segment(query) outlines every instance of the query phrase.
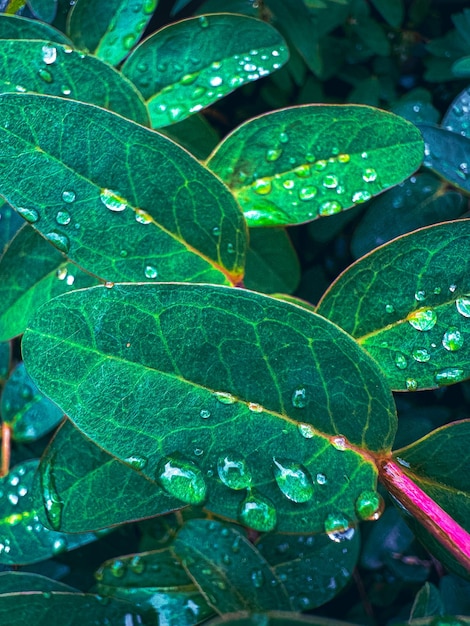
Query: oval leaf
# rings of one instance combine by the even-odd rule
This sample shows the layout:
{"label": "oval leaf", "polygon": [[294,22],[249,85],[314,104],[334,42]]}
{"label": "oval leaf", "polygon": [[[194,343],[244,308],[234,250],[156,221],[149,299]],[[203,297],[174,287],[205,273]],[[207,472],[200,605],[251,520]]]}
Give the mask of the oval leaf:
{"label": "oval leaf", "polygon": [[289,54],[286,44],[279,32],[266,22],[240,15],[221,13],[187,19],[165,27],[147,39],[136,48],[123,65],[122,72],[134,82],[144,96],[150,115],[152,127],[156,128],[177,122],[211,104],[247,82],[253,81],[269,74],[287,61]]}
{"label": "oval leaf", "polygon": [[458,220],[428,227],[403,236],[375,250],[352,265],[332,284],[318,305],[317,312],[340,325],[362,345],[380,365],[392,388],[400,391],[433,388],[458,382],[470,376],[470,260],[467,255],[470,242],[470,220]]}
{"label": "oval leaf", "polygon": [[470,87],[458,94],[448,109],[442,121],[442,125],[445,129],[461,135],[465,137],[470,137],[470,122],[467,114],[470,109]]}
{"label": "oval leaf", "polygon": [[43,40],[47,40],[51,42],[56,42],[60,44],[71,44],[72,42],[61,32],[48,24],[34,20],[14,15],[0,14],[0,39],[27,39],[32,40],[36,39]]}
{"label": "oval leaf", "polygon": [[[201,285],[130,284],[76,291],[55,299],[43,306],[23,339],[23,352],[29,373],[45,394],[56,402],[86,435],[122,461],[133,454],[149,459],[141,472],[187,504],[205,503],[208,509],[259,530],[271,530],[276,524],[285,531],[324,531],[339,517],[338,529],[357,521],[356,501],[362,492],[375,488],[376,466],[360,446],[376,451],[388,451],[397,428],[393,399],[374,362],[346,334],[326,320],[296,306],[252,292]],[[61,367],[65,360],[74,364],[71,369]]]}
{"label": "oval leaf", "polygon": [[426,156],[423,164],[454,185],[466,191],[470,191],[470,138],[463,136],[440,127],[428,124],[419,124],[418,126],[421,131],[425,141]]}
{"label": "oval leaf", "polygon": [[28,4],[29,8],[35,17],[45,22],[52,22],[56,16],[58,5],[58,0],[28,0]]}
{"label": "oval leaf", "polygon": [[[24,94],[4,94],[0,99],[0,191],[5,198],[53,244],[81,267],[107,281],[130,280],[180,280],[221,283],[238,282],[243,272],[245,240],[245,224],[239,209],[225,186],[187,152],[165,137],[106,110],[86,104],[55,97]],[[25,178],[23,170],[33,166],[37,176]],[[11,168],[11,159],[15,160],[15,168]],[[45,186],[43,180],[54,181]]]}

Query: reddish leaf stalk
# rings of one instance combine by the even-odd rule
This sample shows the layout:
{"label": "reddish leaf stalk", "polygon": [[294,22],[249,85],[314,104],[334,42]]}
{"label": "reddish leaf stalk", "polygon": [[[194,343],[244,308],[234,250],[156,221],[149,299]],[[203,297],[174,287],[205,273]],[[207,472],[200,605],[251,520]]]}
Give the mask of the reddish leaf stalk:
{"label": "reddish leaf stalk", "polygon": [[429,496],[405,474],[401,467],[393,461],[387,460],[379,469],[381,481],[388,490],[423,527],[462,565],[470,571],[470,534],[464,529]]}
{"label": "reddish leaf stalk", "polygon": [[0,476],[5,476],[8,474],[10,465],[11,439],[11,431],[10,427],[7,423],[3,422],[1,426],[1,459]]}

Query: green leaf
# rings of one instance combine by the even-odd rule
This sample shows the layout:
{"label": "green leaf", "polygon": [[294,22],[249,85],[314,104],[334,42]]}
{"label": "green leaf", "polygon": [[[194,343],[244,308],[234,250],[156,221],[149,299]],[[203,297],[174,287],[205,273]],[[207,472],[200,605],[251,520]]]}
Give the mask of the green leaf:
{"label": "green leaf", "polygon": [[42,456],[32,489],[32,494],[41,523],[56,530],[71,533],[91,531],[168,512],[182,506],[180,501],[169,496],[158,485],[148,480],[138,471],[146,462],[145,458],[131,455],[124,464],[111,456],[83,436],[67,419],[60,428]]}
{"label": "green leaf", "polygon": [[460,77],[466,77],[470,76],[470,56],[466,56],[454,62],[452,66],[452,72],[455,76]]}
{"label": "green leaf", "polygon": [[422,134],[425,141],[425,157],[423,165],[429,168],[443,178],[451,183],[455,186],[468,192],[470,191],[470,138],[461,135],[439,127],[427,124],[419,124],[418,127]]}
{"label": "green leaf", "polygon": [[446,112],[442,121],[442,126],[447,130],[461,135],[470,139],[470,122],[467,114],[470,109],[470,87],[457,94],[459,95],[455,98]]}
{"label": "green leaf", "polygon": [[250,242],[247,252],[244,282],[245,288],[265,293],[273,293],[277,292],[292,293],[298,285],[300,278],[300,265],[295,250],[285,229],[278,228],[270,229],[251,229],[249,238]]}
{"label": "green leaf", "polygon": [[[362,492],[375,489],[376,466],[357,446],[379,451],[388,451],[395,433],[396,419],[392,395],[373,361],[346,334],[326,320],[299,307],[252,292],[213,286],[178,284],[132,284],[75,291],[44,304],[24,336],[22,345],[26,367],[40,389],[59,405],[84,434],[122,461],[132,455],[147,457],[148,462],[141,473],[162,485],[170,494],[189,504],[205,503],[207,509],[261,531],[271,529],[277,524],[280,531],[313,532],[344,528],[357,520],[356,501]],[[336,490],[326,493],[315,477],[324,474]],[[64,361],[74,365],[64,371]]]}
{"label": "green leaf", "polygon": [[56,427],[64,415],[61,410],[40,393],[25,370],[23,363],[19,363],[12,372],[6,383],[0,398],[0,414],[3,422],[10,426],[12,437],[15,441],[26,442],[38,439]]}
{"label": "green leaf", "polygon": [[333,541],[326,535],[300,535],[294,536],[275,533],[263,536],[256,546],[260,552],[273,568],[275,574],[282,582],[287,591],[294,610],[305,611],[321,606],[333,598],[343,589],[350,579],[358,558],[360,546],[359,532],[351,532],[339,542]]}
{"label": "green leaf", "polygon": [[[222,283],[237,282],[242,276],[244,263],[245,227],[243,217],[230,194],[221,182],[185,151],[163,136],[103,109],[79,102],[54,97],[24,94],[4,94],[0,99],[0,188],[3,196],[53,244],[79,266],[107,281],[130,280],[181,280]],[[38,176],[26,178],[22,172],[33,164]],[[16,164],[13,170],[10,165],[13,158]],[[54,181],[45,186],[43,180]]]}
{"label": "green leaf", "polygon": [[81,0],[74,5],[67,22],[67,33],[77,47],[86,50],[112,65],[117,65],[126,57],[142,35],[158,4],[158,0],[143,0],[137,3],[132,3],[127,0]]}
{"label": "green leaf", "polygon": [[439,591],[432,583],[427,582],[418,592],[415,598],[410,614],[410,620],[431,616],[443,614],[443,605]]}
{"label": "green leaf", "polygon": [[317,312],[339,325],[357,340],[379,364],[391,387],[396,390],[432,389],[460,381],[470,376],[470,262],[467,252],[470,241],[470,220],[457,220],[424,228],[398,238],[375,250],[352,265],[331,285],[318,305]]}
{"label": "green leaf", "polygon": [[187,522],[178,533],[173,545],[173,550],[182,561],[190,575],[202,591],[205,597],[214,610],[221,615],[238,610],[254,610],[281,609],[288,610],[292,608],[284,585],[268,563],[238,527],[211,520],[195,519]]}
{"label": "green leaf", "polygon": [[134,50],[122,67],[123,73],[134,82],[144,96],[149,111],[152,127],[156,128],[177,122],[211,104],[246,83],[267,75],[284,64],[289,55],[285,42],[279,33],[267,23],[246,16],[223,13],[187,19],[165,27],[147,39]]}
{"label": "green leaf", "polygon": [[112,67],[92,56],[73,50],[67,45],[52,45],[50,41],[12,40],[0,40],[0,87],[2,93],[26,91],[43,94],[62,96],[100,106],[118,113],[143,125],[150,125],[145,105],[139,93],[132,84]]}
{"label": "green leaf", "polygon": [[395,28],[400,28],[404,17],[404,9],[405,9],[403,0],[372,0],[372,3],[376,9],[390,25]]}
{"label": "green leaf", "polygon": [[9,370],[10,366],[11,354],[11,346],[10,342],[0,342],[0,386],[4,383],[8,375]]}
{"label": "green leaf", "polygon": [[6,594],[23,592],[28,591],[39,591],[46,592],[51,591],[74,592],[76,590],[68,585],[51,579],[44,576],[32,573],[15,571],[16,572],[0,572],[0,604],[1,602],[1,596]]}
{"label": "green leaf", "polygon": [[0,256],[2,253],[6,245],[12,238],[15,233],[24,222],[17,213],[5,202],[0,207]]}
{"label": "green leaf", "polygon": [[366,16],[361,16],[353,27],[359,38],[373,53],[385,56],[390,55],[391,49],[390,42],[382,25],[375,20]]}
{"label": "green leaf", "polygon": [[423,144],[418,130],[410,123],[395,115],[366,106],[306,105],[289,108],[260,116],[243,124],[230,134],[217,148],[208,161],[208,166],[227,183],[243,210],[249,226],[278,225],[300,223],[336,213],[366,201],[409,176],[421,164]]}
{"label": "green leaf", "polygon": [[206,622],[205,626],[258,626],[262,623],[262,626],[295,626],[305,624],[312,626],[358,626],[352,623],[345,622],[318,616],[305,616],[297,613],[277,611],[271,611],[267,613],[252,613],[241,611],[229,615],[225,615],[219,618]]}
{"label": "green leaf", "polygon": [[31,40],[35,39],[44,40],[61,44],[71,44],[71,41],[61,32],[48,24],[31,19],[12,15],[0,14],[0,39],[26,39]]}
{"label": "green leaf", "polygon": [[2,303],[2,309],[0,313],[0,340],[10,339],[23,333],[29,319],[37,308],[52,297],[64,292],[97,284],[98,280],[81,271],[74,265],[67,262],[65,256],[54,247],[30,226],[24,224],[9,244],[0,260],[0,299]]}
{"label": "green leaf", "polygon": [[355,258],[362,256],[379,246],[399,236],[416,229],[443,221],[453,220],[461,216],[466,210],[467,201],[459,192],[446,190],[446,185],[435,176],[427,173],[412,177],[373,200],[354,232],[351,243],[351,249]]}
{"label": "green leaf", "polygon": [[[0,519],[1,534],[0,545],[0,563],[7,565],[23,565],[37,562],[96,540],[96,536],[92,534],[68,535],[50,530],[41,524],[36,510],[32,505],[30,493],[35,472],[38,464],[37,460],[30,460],[18,465],[6,476],[0,479],[0,489],[2,501]],[[0,608],[0,625],[2,614],[2,608]],[[0,603],[3,607],[3,598]]]}
{"label": "green leaf", "polygon": [[58,4],[58,0],[28,0],[28,4],[29,8],[36,18],[45,22],[51,23],[54,19],[57,13]]}

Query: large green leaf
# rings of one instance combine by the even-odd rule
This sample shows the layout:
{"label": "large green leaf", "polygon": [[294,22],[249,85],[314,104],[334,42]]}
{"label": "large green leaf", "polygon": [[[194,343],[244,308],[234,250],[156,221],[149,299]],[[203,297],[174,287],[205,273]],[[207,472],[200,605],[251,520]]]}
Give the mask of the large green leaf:
{"label": "large green leaf", "polygon": [[45,525],[57,530],[70,533],[91,531],[168,512],[182,506],[181,501],[171,497],[153,482],[149,481],[138,471],[146,461],[144,457],[130,456],[123,464],[87,439],[67,420],[60,428],[42,456],[32,489],[32,497],[37,508],[40,521]]}
{"label": "large green leaf", "polygon": [[113,65],[117,65],[126,57],[142,35],[157,6],[158,0],[142,0],[138,2],[130,2],[126,0],[81,0],[75,3],[67,21],[67,33],[71,38],[76,46],[89,51],[101,59]]}
{"label": "large green leaf", "polygon": [[43,39],[61,44],[71,44],[71,41],[61,32],[48,24],[35,20],[12,15],[0,14],[0,39]]}
{"label": "large green leaf", "polygon": [[[108,111],[91,105],[55,97],[24,94],[4,94],[0,99],[0,193],[53,244],[81,267],[107,281],[157,279],[223,283],[238,282],[243,272],[246,229],[242,214],[225,186],[187,152],[165,137]],[[26,177],[23,171],[33,167],[35,177]]]}
{"label": "large green leaf", "polygon": [[0,39],[0,88],[2,93],[13,92],[32,92],[66,97],[104,107],[144,125],[150,125],[145,105],[139,93],[131,83],[112,67],[92,56],[74,50],[68,45],[51,44],[49,40],[40,41]]}
{"label": "large green leaf", "polygon": [[222,13],[187,19],[165,27],[147,39],[134,50],[122,67],[123,73],[135,83],[145,98],[153,127],[159,127],[174,123],[204,108],[247,82],[253,81],[269,74],[287,61],[289,53],[284,40],[277,30],[265,22],[241,15]]}
{"label": "large green leaf", "polygon": [[357,340],[379,364],[393,390],[429,389],[458,382],[470,376],[470,260],[468,254],[470,239],[470,220],[457,220],[424,228],[398,238],[363,257],[347,269],[329,288],[318,305],[317,312],[339,325]]}
{"label": "large green leaf", "polygon": [[0,313],[0,340],[10,339],[23,333],[29,319],[37,308],[52,297],[64,292],[97,284],[97,280],[66,260],[65,255],[59,251],[31,227],[24,223],[0,259],[0,299],[2,306]]}
{"label": "large green leaf", "polygon": [[437,126],[428,124],[419,124],[418,126],[422,134],[425,141],[425,158],[423,164],[454,185],[466,191],[470,191],[470,138]]}
{"label": "large green leaf", "polygon": [[6,594],[29,591],[40,591],[44,592],[53,591],[74,592],[75,589],[63,583],[45,577],[41,575],[25,572],[14,571],[16,572],[4,572],[0,573],[0,596]]}
{"label": "large green leaf", "polygon": [[208,621],[204,626],[294,626],[306,624],[312,626],[357,626],[357,624],[340,621],[319,616],[305,616],[298,613],[279,611],[272,611],[265,613],[252,613],[241,611],[239,612],[227,615]]}
{"label": "large green leaf", "polygon": [[95,540],[96,536],[90,533],[78,535],[67,535],[48,529],[40,522],[37,511],[34,507],[30,496],[34,475],[38,464],[37,460],[30,460],[18,465],[10,471],[8,475],[0,479],[1,506],[0,521],[0,563],[8,565],[22,565],[37,562]]}
{"label": "large green leaf", "polygon": [[451,104],[442,120],[442,125],[445,129],[462,135],[467,138],[470,137],[470,122],[468,114],[470,110],[470,87],[460,92]]}
{"label": "large green leaf", "polygon": [[[122,461],[133,455],[149,459],[142,472],[185,503],[204,503],[210,510],[262,531],[277,525],[281,531],[338,531],[363,516],[361,494],[375,488],[376,468],[368,453],[357,446],[376,451],[388,451],[397,428],[393,398],[376,365],[352,339],[327,320],[289,303],[239,289],[189,284],[128,284],[71,292],[44,305],[23,337],[23,354],[28,371],[41,390],[58,404],[86,435]],[[74,366],[63,368],[64,361]]]}
{"label": "large green leaf", "polygon": [[400,182],[420,166],[423,155],[423,142],[416,127],[399,116],[366,106],[306,105],[281,110],[252,119],[235,129],[216,149],[206,164],[227,183],[243,210],[250,226],[294,224],[337,213],[368,200],[385,189]]}

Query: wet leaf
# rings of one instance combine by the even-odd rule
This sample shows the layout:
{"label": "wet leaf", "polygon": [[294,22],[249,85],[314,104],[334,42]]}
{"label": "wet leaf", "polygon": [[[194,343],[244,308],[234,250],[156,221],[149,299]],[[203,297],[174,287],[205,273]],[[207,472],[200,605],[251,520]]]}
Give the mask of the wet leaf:
{"label": "wet leaf", "polygon": [[0,257],[7,243],[11,240],[13,236],[24,222],[18,214],[6,203],[4,201],[0,207]]}
{"label": "wet leaf", "polygon": [[[187,504],[205,503],[207,509],[260,530],[273,529],[311,532],[325,530],[330,514],[338,529],[357,520],[356,501],[362,492],[375,489],[376,467],[357,446],[379,451],[389,450],[396,428],[394,401],[374,362],[347,335],[326,320],[299,307],[252,292],[213,286],[178,284],[128,284],[71,292],[44,305],[23,337],[25,366],[41,390],[57,403],[87,436],[122,461],[132,454],[149,458],[141,473]],[[313,479],[320,472],[336,485],[336,495],[332,500]],[[64,369],[64,361],[74,366]]]}
{"label": "wet leaf", "polygon": [[470,137],[470,123],[468,114],[470,111],[470,87],[463,90],[453,101],[446,113],[442,121],[442,127],[448,130],[468,138]]}
{"label": "wet leaf", "polygon": [[[1,530],[0,545],[0,563],[7,565],[22,565],[34,563],[75,548],[95,540],[96,536],[90,533],[78,535],[68,535],[50,530],[41,524],[36,510],[33,506],[30,495],[32,484],[38,461],[30,460],[18,465],[10,471],[8,475],[0,479],[1,506],[0,523]],[[0,609],[0,625],[2,616],[3,604],[2,598]]]}
{"label": "wet leaf", "polygon": [[65,256],[55,248],[37,232],[22,220],[23,226],[16,234],[0,259],[0,299],[2,306],[0,317],[0,340],[10,339],[23,333],[29,319],[37,308],[52,297],[64,292],[97,284],[97,280],[66,260]]}
{"label": "wet leaf", "polygon": [[285,229],[278,228],[270,229],[254,229],[250,230],[249,245],[247,252],[244,282],[244,287],[263,293],[292,293],[298,285],[300,278],[300,265],[295,250]]}
{"label": "wet leaf", "polygon": [[416,127],[398,116],[366,106],[306,105],[268,113],[248,121],[233,131],[216,149],[206,164],[227,183],[242,208],[249,226],[269,226],[299,223],[334,214],[366,201],[409,176],[421,164],[423,144]]}
{"label": "wet leaf", "polygon": [[118,65],[128,54],[141,37],[158,4],[158,0],[142,0],[138,2],[128,2],[128,0],[81,0],[74,5],[67,22],[67,33],[77,47],[86,50],[112,65]]}
{"label": "wet leaf", "polygon": [[379,364],[392,388],[398,390],[431,389],[461,381],[470,376],[470,267],[467,252],[470,241],[470,220],[457,220],[431,226],[400,237],[375,250],[352,265],[331,285],[318,305],[317,312],[339,325],[358,341]]}
{"label": "wet leaf", "polygon": [[292,609],[285,587],[270,565],[247,538],[239,527],[215,521],[201,519],[188,521],[178,533],[173,545],[173,549],[214,610],[221,615],[237,610]]}
{"label": "wet leaf", "polygon": [[50,40],[37,41],[0,39],[0,87],[2,93],[31,92],[66,97],[100,106],[118,113],[143,125],[149,125],[148,115],[143,101],[139,93],[131,83],[113,68],[93,56],[73,50],[69,45],[51,44]]}
{"label": "wet leaf", "polygon": [[[145,478],[139,471],[146,461],[145,457],[129,456],[126,463],[120,462],[87,439],[67,420],[60,428],[42,456],[32,489],[32,495],[40,520],[43,524],[56,530],[71,533],[92,531],[135,520],[151,517],[158,513],[165,513],[182,506],[180,501],[170,497],[159,486]],[[52,512],[50,505],[51,496],[56,505]]]}
{"label": "wet leaf", "polygon": [[[221,182],[185,151],[163,136],[103,109],[83,103],[47,96],[23,94],[6,94],[0,97],[0,179],[2,195],[56,247],[82,268],[108,281],[180,280],[222,283],[237,282],[243,273],[245,236],[243,217],[230,194]],[[33,163],[37,176],[25,178],[22,171]],[[15,169],[10,168],[11,159],[15,159]],[[54,181],[45,186],[43,180]]]}
{"label": "wet leaf", "polygon": [[356,626],[349,622],[345,622],[318,616],[305,616],[297,613],[277,611],[271,611],[267,613],[250,613],[242,611],[208,621],[205,626],[261,626],[295,626],[303,624],[314,626]]}
{"label": "wet leaf", "polygon": [[222,13],[187,19],[167,26],[148,38],[135,49],[123,65],[122,72],[135,83],[143,95],[149,111],[152,127],[157,128],[177,122],[211,104],[247,82],[251,82],[269,74],[280,67],[287,61],[289,54],[286,44],[279,32],[265,22],[241,15]]}
{"label": "wet leaf", "polygon": [[35,20],[13,15],[0,14],[0,39],[25,39],[32,40],[34,39],[47,40],[51,42],[56,42],[60,44],[71,44],[71,41],[61,32],[48,24]]}
{"label": "wet leaf", "polygon": [[468,192],[470,189],[470,139],[460,134],[455,133],[440,127],[427,124],[419,124],[418,126],[424,138],[426,155],[423,164],[443,178],[451,183],[455,186]]}
{"label": "wet leaf", "polygon": [[197,158],[201,160],[207,158],[219,141],[219,136],[216,130],[213,128],[202,114],[193,114],[191,116],[160,131],[168,137],[191,152]]}
{"label": "wet leaf", "polygon": [[53,21],[56,15],[58,6],[58,0],[28,0],[28,4],[29,8],[36,18],[45,22],[49,23]]}
{"label": "wet leaf", "polygon": [[1,602],[1,596],[6,594],[30,591],[41,591],[46,592],[51,591],[74,592],[76,590],[68,585],[41,575],[25,572],[0,572],[0,604]]}
{"label": "wet leaf", "polygon": [[6,383],[0,398],[0,414],[3,422],[10,426],[12,439],[19,442],[33,441],[40,438],[57,426],[63,416],[62,411],[39,392],[37,388],[25,370],[23,363],[19,363],[11,373]]}

